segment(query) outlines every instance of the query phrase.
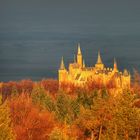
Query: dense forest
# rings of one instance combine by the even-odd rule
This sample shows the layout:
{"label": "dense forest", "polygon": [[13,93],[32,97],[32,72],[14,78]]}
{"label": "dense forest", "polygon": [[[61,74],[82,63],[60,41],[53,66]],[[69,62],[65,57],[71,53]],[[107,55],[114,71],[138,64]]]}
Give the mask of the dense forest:
{"label": "dense forest", "polygon": [[140,140],[140,77],[139,72],[135,71],[130,89],[118,90],[111,84],[105,87],[97,83],[90,83],[86,88],[76,87],[73,85],[64,83],[59,87],[58,81],[53,79],[44,79],[41,81],[37,82],[30,80],[14,81],[10,81],[5,83],[1,83],[0,88],[0,103],[0,140]]}

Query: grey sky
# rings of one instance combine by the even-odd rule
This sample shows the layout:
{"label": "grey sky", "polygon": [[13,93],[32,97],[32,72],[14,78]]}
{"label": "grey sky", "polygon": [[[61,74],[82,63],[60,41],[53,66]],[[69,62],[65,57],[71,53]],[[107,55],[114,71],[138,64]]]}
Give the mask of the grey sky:
{"label": "grey sky", "polygon": [[105,64],[112,67],[112,60],[114,56],[118,58],[119,66],[122,69],[126,67],[132,70],[133,66],[140,70],[140,62],[139,64],[140,56],[139,54],[140,50],[140,0],[0,0],[0,81],[14,80],[27,78],[31,78],[38,80],[44,77],[57,77],[57,72],[62,54],[64,56],[66,64],[72,61],[74,52],[76,51],[76,43],[80,42],[87,65],[93,65],[96,61],[97,50],[100,49]]}

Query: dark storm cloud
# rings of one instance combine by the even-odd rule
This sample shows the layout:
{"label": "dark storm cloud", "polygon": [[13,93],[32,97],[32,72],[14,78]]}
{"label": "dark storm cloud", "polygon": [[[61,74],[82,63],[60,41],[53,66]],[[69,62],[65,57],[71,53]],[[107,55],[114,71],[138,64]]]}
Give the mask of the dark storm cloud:
{"label": "dark storm cloud", "polygon": [[113,57],[117,56],[121,69],[125,67],[130,68],[137,66],[140,70],[140,65],[138,61],[140,58],[139,54],[140,48],[140,17],[139,19],[140,11],[140,0],[0,0],[0,80],[5,80],[20,79],[30,77],[37,80],[44,77],[57,77],[57,70],[59,66],[59,62],[62,55],[64,55],[66,64],[67,63],[73,60],[73,54],[76,50],[75,46],[78,41],[80,42],[87,65],[93,65],[96,61],[97,51],[100,47],[105,64],[111,66]]}

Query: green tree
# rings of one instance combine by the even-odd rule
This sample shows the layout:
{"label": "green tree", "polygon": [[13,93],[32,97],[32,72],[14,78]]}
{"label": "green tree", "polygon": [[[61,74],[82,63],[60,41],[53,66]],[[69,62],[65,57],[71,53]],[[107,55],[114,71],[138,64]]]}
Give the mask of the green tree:
{"label": "green tree", "polygon": [[73,116],[73,120],[77,118],[80,113],[80,105],[77,99],[72,99],[74,100],[71,100],[70,106]]}
{"label": "green tree", "polygon": [[114,101],[113,97],[109,97],[107,91],[103,89],[104,90],[96,91],[95,91],[89,96],[92,100],[92,104],[88,107],[82,104],[81,103],[80,110],[80,114],[76,122],[80,128],[84,131],[86,136],[90,136],[92,140],[95,139],[102,140],[106,140],[108,139],[107,130],[109,129],[108,126],[112,117],[112,109],[114,102]]}
{"label": "green tree", "polygon": [[79,114],[80,110],[79,103],[76,98],[71,98],[70,96],[63,93],[62,93],[58,95],[56,99],[56,110],[55,112],[57,117],[60,121],[65,122],[65,120],[67,124],[72,124],[72,123],[76,118]]}
{"label": "green tree", "polygon": [[45,89],[39,85],[36,85],[33,90],[32,93],[32,100],[34,104],[36,104],[40,105],[41,108],[46,109],[50,112],[55,111],[55,106],[54,102],[51,97],[48,93],[46,93]]}
{"label": "green tree", "polygon": [[56,114],[58,119],[63,122],[65,121],[70,123],[71,119],[69,115],[70,107],[69,109],[70,105],[70,99],[67,95],[63,94],[59,94],[56,99]]}
{"label": "green tree", "polygon": [[79,93],[77,99],[77,100],[79,103],[80,104],[86,108],[91,108],[92,104],[93,104],[93,100],[96,95],[95,96],[96,92],[97,91],[94,92],[90,94],[86,93],[88,92]]}
{"label": "green tree", "polygon": [[140,134],[139,133],[140,115],[140,110],[134,106],[134,96],[127,92],[121,95],[117,101],[116,99],[116,104],[114,108],[114,115],[113,122],[115,125],[114,124],[114,129],[116,129],[116,134],[115,138],[118,139],[132,140],[137,138]]}

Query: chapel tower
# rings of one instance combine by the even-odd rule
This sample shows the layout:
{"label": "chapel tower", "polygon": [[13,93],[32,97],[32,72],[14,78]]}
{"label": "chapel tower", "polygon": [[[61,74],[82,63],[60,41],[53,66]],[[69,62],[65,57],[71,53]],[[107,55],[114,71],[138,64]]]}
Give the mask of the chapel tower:
{"label": "chapel tower", "polygon": [[103,69],[104,67],[104,65],[101,58],[100,51],[98,51],[98,55],[96,65],[95,63],[95,68],[99,69]]}

